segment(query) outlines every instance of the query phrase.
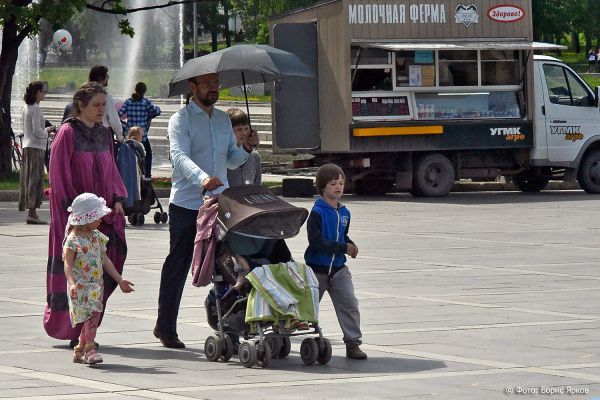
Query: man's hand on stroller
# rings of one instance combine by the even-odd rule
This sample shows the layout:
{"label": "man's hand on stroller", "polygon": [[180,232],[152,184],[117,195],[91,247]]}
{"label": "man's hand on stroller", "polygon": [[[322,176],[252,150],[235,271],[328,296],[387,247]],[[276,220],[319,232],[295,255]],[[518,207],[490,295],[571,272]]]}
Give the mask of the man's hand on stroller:
{"label": "man's hand on stroller", "polygon": [[207,191],[211,191],[216,189],[219,187],[224,185],[220,180],[219,178],[215,176],[211,176],[211,177],[206,178],[202,183],[203,188]]}

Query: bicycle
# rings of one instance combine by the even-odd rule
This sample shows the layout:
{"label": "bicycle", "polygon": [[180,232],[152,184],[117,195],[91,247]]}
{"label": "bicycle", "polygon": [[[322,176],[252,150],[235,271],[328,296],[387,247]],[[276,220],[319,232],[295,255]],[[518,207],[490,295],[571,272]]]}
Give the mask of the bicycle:
{"label": "bicycle", "polygon": [[22,141],[23,135],[15,135],[13,132],[11,136],[12,137],[11,144],[12,162],[12,166],[14,171],[20,171],[22,166],[23,154]]}

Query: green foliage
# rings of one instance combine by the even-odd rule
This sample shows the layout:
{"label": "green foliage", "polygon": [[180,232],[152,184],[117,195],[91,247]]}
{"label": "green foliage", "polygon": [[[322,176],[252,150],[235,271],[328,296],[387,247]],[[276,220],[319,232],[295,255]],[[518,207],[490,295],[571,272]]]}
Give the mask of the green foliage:
{"label": "green foliage", "polygon": [[232,5],[234,10],[240,13],[244,26],[246,30],[245,34],[247,39],[252,42],[263,43],[268,43],[269,39],[268,34],[268,20],[271,16],[283,13],[296,8],[314,4],[318,0],[231,0]]}

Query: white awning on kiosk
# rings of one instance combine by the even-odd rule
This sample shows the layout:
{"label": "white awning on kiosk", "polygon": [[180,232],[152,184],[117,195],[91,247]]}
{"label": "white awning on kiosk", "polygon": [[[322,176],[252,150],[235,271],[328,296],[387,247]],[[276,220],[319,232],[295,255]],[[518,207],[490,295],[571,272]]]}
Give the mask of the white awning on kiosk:
{"label": "white awning on kiosk", "polygon": [[377,48],[391,51],[414,50],[535,50],[545,51],[554,50],[566,50],[567,46],[558,45],[549,43],[518,41],[437,41],[433,42],[422,41],[418,42],[380,42],[376,43],[354,42],[351,45],[368,48]]}

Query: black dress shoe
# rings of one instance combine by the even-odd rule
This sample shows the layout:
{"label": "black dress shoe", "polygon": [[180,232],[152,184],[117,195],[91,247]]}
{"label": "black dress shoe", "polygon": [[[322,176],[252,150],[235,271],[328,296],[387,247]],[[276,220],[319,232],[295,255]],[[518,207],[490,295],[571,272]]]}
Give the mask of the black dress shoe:
{"label": "black dress shoe", "polygon": [[154,336],[160,340],[164,347],[171,348],[180,349],[185,348],[185,344],[181,341],[179,340],[177,336],[167,336],[161,335],[157,328],[154,328],[153,332]]}

